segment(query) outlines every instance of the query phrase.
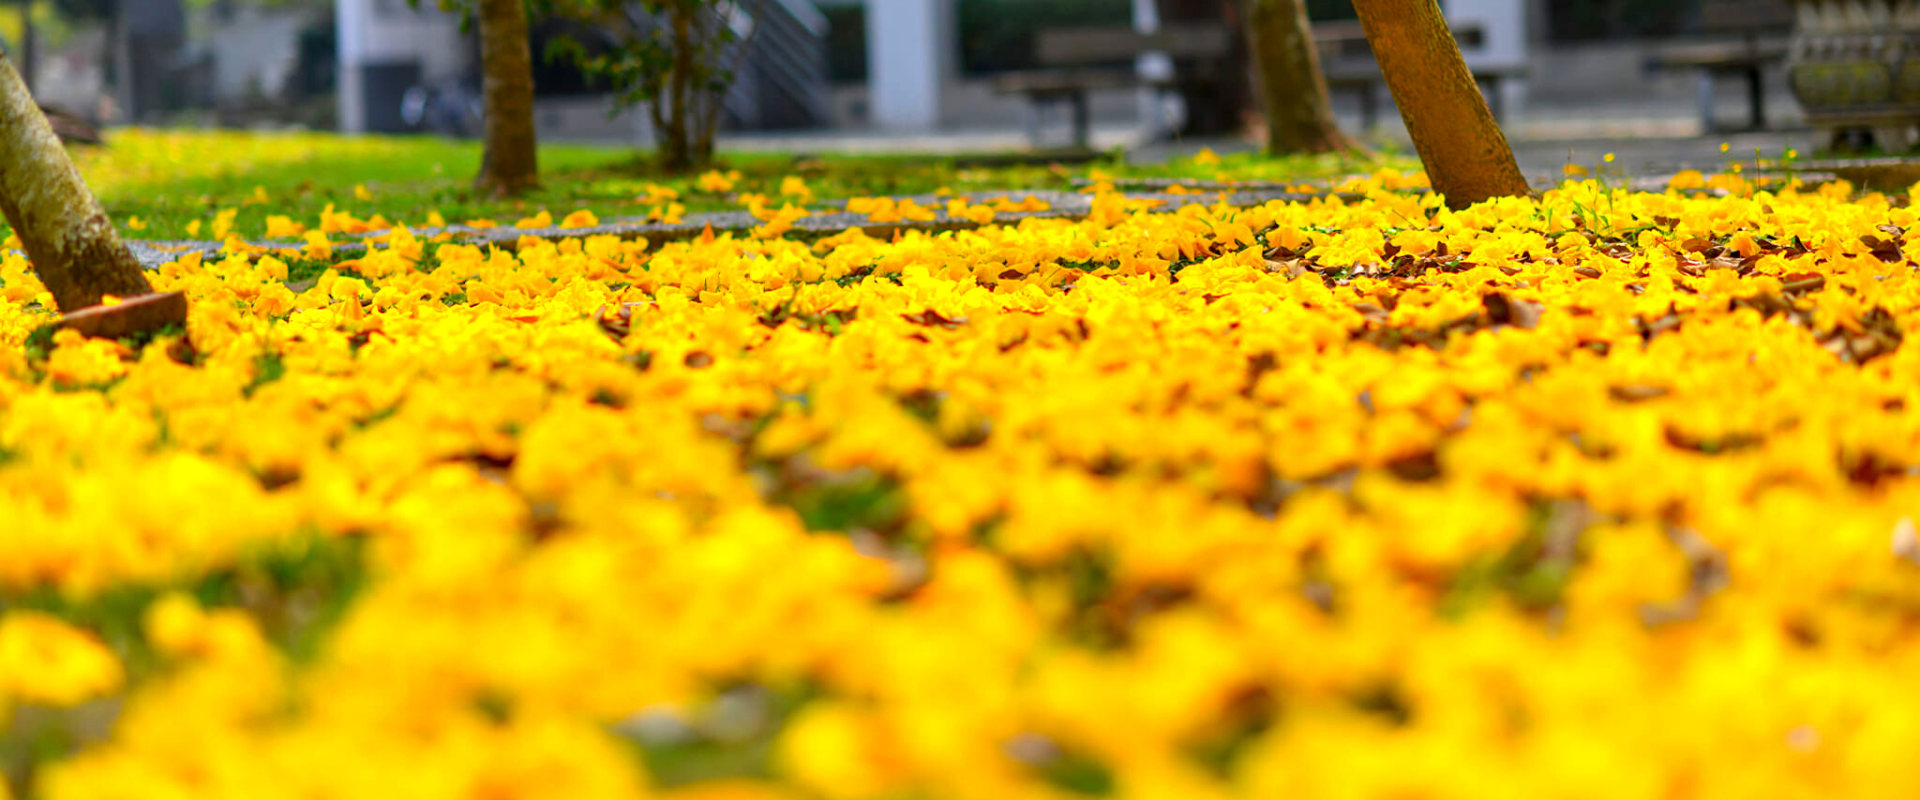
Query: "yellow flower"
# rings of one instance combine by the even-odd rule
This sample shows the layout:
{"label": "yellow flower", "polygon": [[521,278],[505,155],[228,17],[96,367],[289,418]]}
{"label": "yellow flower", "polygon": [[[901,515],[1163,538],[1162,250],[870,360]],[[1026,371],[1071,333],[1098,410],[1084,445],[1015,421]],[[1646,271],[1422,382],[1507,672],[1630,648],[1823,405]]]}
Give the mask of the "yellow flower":
{"label": "yellow flower", "polygon": [[599,219],[590,210],[582,209],[571,213],[560,222],[560,227],[567,229],[593,227],[599,225]]}
{"label": "yellow flower", "polygon": [[123,680],[123,671],[117,657],[93,634],[76,628],[53,616],[35,611],[13,610],[0,617],[0,697],[13,697],[30,702],[58,706],[70,706],[118,691]]}
{"label": "yellow flower", "polygon": [[269,215],[266,221],[266,237],[272,239],[297,238],[306,233],[306,226],[293,221],[290,217],[282,215]]}
{"label": "yellow flower", "polygon": [[1016,202],[1004,197],[998,198],[990,203],[996,211],[1005,212],[1037,212],[1050,210],[1051,204],[1032,195],[1028,195],[1023,200]]}
{"label": "yellow flower", "polygon": [[1678,173],[1669,180],[1667,187],[1669,191],[1706,188],[1707,182],[1705,177],[1699,170],[1686,170]]}
{"label": "yellow flower", "polygon": [[887,736],[870,720],[850,708],[809,707],[793,724],[791,730],[783,738],[782,761],[801,784],[839,797],[872,797],[887,793],[896,783],[886,751],[888,747]]}
{"label": "yellow flower", "polygon": [[811,203],[814,198],[814,191],[808,187],[803,179],[797,176],[787,176],[782,179],[780,190],[782,196],[789,197],[802,204]]}
{"label": "yellow flower", "polygon": [[649,182],[644,187],[645,194],[640,198],[640,202],[656,205],[667,203],[679,199],[679,192],[668,187]]}
{"label": "yellow flower", "polygon": [[697,185],[704,193],[717,194],[732,191],[735,185],[740,178],[740,173],[736,172],[723,173],[718,170],[713,170],[702,174],[697,181]]}
{"label": "yellow flower", "polygon": [[211,225],[211,234],[214,239],[225,240],[231,232],[239,210],[234,208],[218,210]]}
{"label": "yellow flower", "polygon": [[304,234],[306,244],[302,251],[303,255],[310,259],[324,260],[332,257],[332,246],[326,235],[319,231],[309,231]]}
{"label": "yellow flower", "polygon": [[[405,226],[327,208],[304,235],[320,275],[294,283],[282,251],[183,252],[147,277],[191,299],[188,333],[149,345],[36,332],[60,312],[22,255],[0,252],[0,600],[0,704],[125,694],[108,740],[43,758],[33,783],[48,798],[176,796],[979,797],[1657,796],[1708,784],[1725,796],[1872,796],[1912,782],[1912,728],[1887,710],[1913,699],[1906,617],[1920,567],[1920,383],[1913,195],[1683,172],[1661,193],[1571,179],[1544,193],[1450,209],[1420,173],[1362,169],[1302,201],[1253,202],[1245,192],[1173,208],[1094,188],[1085,217],[1005,219],[1047,207],[1031,197],[852,198],[848,212],[892,222],[796,235],[799,194],[745,198],[760,227],[649,238],[523,235],[499,245],[418,237]],[[409,151],[394,140],[127,129],[110,153],[78,152],[81,168],[122,199],[166,190],[149,165],[196,180]],[[624,739],[769,764],[764,777],[652,789]],[[43,603],[143,645],[145,678],[130,687],[92,634],[23,606]],[[368,250],[340,262],[328,236],[378,228]],[[15,725],[82,724],[92,711],[29,710]],[[940,213],[982,223],[929,233],[893,223]],[[677,220],[686,208],[661,191],[649,216]],[[1266,177],[1252,164],[1217,171],[1229,181]]]}
{"label": "yellow flower", "polygon": [[53,336],[55,346],[47,362],[47,374],[57,383],[73,386],[105,384],[126,374],[129,368],[122,360],[129,351],[117,342],[100,339],[88,339],[72,329],[62,329]]}
{"label": "yellow flower", "polygon": [[648,216],[649,220],[669,224],[679,224],[683,222],[682,215],[687,211],[683,203],[670,203],[664,206],[655,206],[649,210]]}
{"label": "yellow flower", "polygon": [[781,236],[791,229],[797,220],[810,216],[810,212],[789,202],[776,212],[762,218],[767,223],[752,230],[752,236],[769,239]]}

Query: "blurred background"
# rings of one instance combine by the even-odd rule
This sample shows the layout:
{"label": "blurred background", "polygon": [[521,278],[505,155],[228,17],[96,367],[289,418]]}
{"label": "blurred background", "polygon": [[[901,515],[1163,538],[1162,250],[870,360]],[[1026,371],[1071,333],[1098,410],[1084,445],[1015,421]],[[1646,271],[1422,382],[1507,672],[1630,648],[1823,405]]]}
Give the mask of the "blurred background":
{"label": "blurred background", "polygon": [[[97,124],[178,125],[477,135],[478,47],[457,13],[405,0],[6,0],[0,7],[0,38],[42,102]],[[787,148],[880,140],[932,148],[1033,145],[1058,113],[1008,83],[1008,77],[1090,67],[1043,53],[1046,31],[1108,27],[1146,31],[1196,20],[1234,24],[1233,0],[767,0],[753,9],[751,48],[726,106],[724,129],[736,144],[765,140]],[[1785,0],[1447,0],[1442,5],[1474,69],[1494,76],[1502,120],[1514,140],[1701,136],[1722,128],[1752,128],[1757,92],[1763,128],[1790,129],[1806,124],[1782,74],[1795,14]],[[1151,88],[1111,80],[1086,89],[1092,145],[1101,148],[1188,136],[1234,136],[1258,123],[1253,92],[1196,96],[1179,86]],[[565,34],[592,45],[595,32],[536,17],[533,29],[539,134],[547,141],[645,143],[646,114],[620,110],[565,60],[542,58],[548,40]],[[1382,108],[1375,137],[1400,136],[1384,86],[1335,84],[1333,102],[1343,122],[1357,129],[1369,103]],[[1142,51],[1101,66],[1166,76],[1197,67]],[[1308,0],[1316,30],[1347,31],[1355,14],[1346,0]],[[1244,46],[1206,57],[1244,70]]]}

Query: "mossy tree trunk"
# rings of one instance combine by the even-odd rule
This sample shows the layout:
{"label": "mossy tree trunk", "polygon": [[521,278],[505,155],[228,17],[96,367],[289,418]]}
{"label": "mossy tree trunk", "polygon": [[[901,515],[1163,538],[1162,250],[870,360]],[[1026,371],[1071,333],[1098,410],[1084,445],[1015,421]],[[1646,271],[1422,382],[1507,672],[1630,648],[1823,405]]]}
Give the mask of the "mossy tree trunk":
{"label": "mossy tree trunk", "polygon": [[715,139],[732,73],[737,69],[748,45],[731,39],[726,31],[732,14],[741,10],[741,3],[721,4],[706,0],[673,0],[662,10],[670,44],[670,64],[662,79],[661,90],[649,106],[659,148],[660,169],[671,174],[707,169],[714,160]]}
{"label": "mossy tree trunk", "polygon": [[1518,167],[1508,143],[1471,74],[1435,0],[1354,0],[1353,4],[1405,124],[1436,191],[1444,195],[1450,207],[1458,209],[1495,197],[1528,195],[1531,190]]}
{"label": "mossy tree trunk", "polygon": [[699,146],[699,135],[695,123],[701,117],[694,109],[701,99],[702,89],[693,85],[697,18],[701,10],[699,4],[675,3],[667,11],[672,47],[672,63],[667,75],[664,96],[653,102],[652,109],[661,149],[660,155],[662,170],[671,173],[688,171],[705,165],[711,158],[710,148],[704,151]]}
{"label": "mossy tree trunk", "polygon": [[475,183],[477,189],[501,195],[517,194],[538,184],[536,143],[533,116],[534,93],[527,14],[522,0],[480,0],[478,18],[484,86],[485,121],[483,162]]}
{"label": "mossy tree trunk", "polygon": [[1270,154],[1317,153],[1359,149],[1356,143],[1338,128],[1303,0],[1246,0],[1247,28],[1250,44],[1258,67],[1267,129],[1267,146]]}
{"label": "mossy tree trunk", "polygon": [[132,297],[154,293],[137,260],[116,234],[112,224],[87,187],[12,63],[0,60],[0,209],[20,241],[37,275],[47,287],[60,311],[69,312],[100,304],[104,295]]}

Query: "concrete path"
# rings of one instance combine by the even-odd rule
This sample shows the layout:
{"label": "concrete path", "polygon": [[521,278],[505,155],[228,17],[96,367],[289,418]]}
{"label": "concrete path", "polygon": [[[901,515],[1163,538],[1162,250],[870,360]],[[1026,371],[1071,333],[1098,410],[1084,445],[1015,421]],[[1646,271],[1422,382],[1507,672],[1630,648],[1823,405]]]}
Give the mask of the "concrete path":
{"label": "concrete path", "polygon": [[[460,225],[408,229],[415,237],[425,240],[450,232],[456,242],[512,249],[522,237],[558,239],[611,235],[660,243],[690,239],[710,229],[717,235],[728,233],[743,237],[765,223],[744,210],[685,215],[681,223],[652,222],[643,217],[614,218],[589,227],[524,229],[505,225],[483,229]],[[903,230],[939,231],[976,229],[983,226],[974,220],[949,215],[944,209],[946,199],[924,194],[911,199],[934,213],[932,220],[873,221],[869,216],[826,207],[794,222],[792,235],[820,238],[858,227],[874,237],[886,237]],[[1263,183],[1238,185],[1230,192],[1216,190],[1201,194],[1169,194],[1159,186],[1124,192],[1130,199],[1159,200],[1168,211],[1189,205],[1224,202],[1238,206],[1254,206],[1277,200],[1308,200],[1322,195],[1295,193],[1278,184]],[[999,212],[989,224],[1010,224],[1026,218],[1083,219],[1092,211],[1093,196],[1076,192],[1015,190],[969,193],[976,201],[1006,197],[1017,203],[1031,196],[1049,204],[1045,211]],[[221,257],[222,243],[206,241],[130,241],[126,243],[149,270],[196,252],[208,260]],[[388,228],[359,234],[340,234],[331,251],[343,261],[385,245],[370,241],[387,235]],[[288,240],[246,240],[247,245],[274,250],[301,250],[305,242]],[[1357,195],[1340,195],[1352,201]]]}
{"label": "concrete path", "polygon": [[[1809,155],[1815,148],[1812,130],[1752,132],[1701,137],[1667,138],[1610,138],[1596,137],[1512,142],[1518,164],[1536,187],[1558,185],[1564,178],[1568,163],[1591,168],[1604,165],[1608,175],[1620,177],[1665,177],[1689,168],[1711,173],[1724,170],[1730,162],[1741,161],[1751,170],[1757,149],[1762,159],[1778,160],[1790,149]],[[1128,152],[1132,163],[1149,164],[1190,157],[1206,148],[1223,155],[1256,151],[1256,144],[1233,139],[1211,139],[1153,143]],[[1413,157],[1411,144],[1399,143],[1396,149]],[[1603,164],[1607,153],[1616,155],[1611,164]]]}

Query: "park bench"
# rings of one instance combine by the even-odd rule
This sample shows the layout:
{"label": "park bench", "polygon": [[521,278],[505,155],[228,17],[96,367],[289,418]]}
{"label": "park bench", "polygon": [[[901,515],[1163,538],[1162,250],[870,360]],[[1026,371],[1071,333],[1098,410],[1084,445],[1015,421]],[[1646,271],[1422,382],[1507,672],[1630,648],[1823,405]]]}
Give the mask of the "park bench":
{"label": "park bench", "polygon": [[[1005,75],[995,81],[996,93],[1025,95],[1031,105],[1028,121],[1028,137],[1037,147],[1040,143],[1042,119],[1047,107],[1066,104],[1070,112],[1072,144],[1085,149],[1090,143],[1089,93],[1095,90],[1144,87],[1174,89],[1197,82],[1215,79],[1232,67],[1234,30],[1221,23],[1179,23],[1164,25],[1152,34],[1121,27],[1080,27],[1045,29],[1037,32],[1036,59],[1044,69]],[[1133,63],[1138,55],[1148,52],[1165,52],[1175,63],[1174,76],[1163,79],[1142,79]]]}
{"label": "park bench", "polygon": [[1699,74],[1698,110],[1704,132],[1722,129],[1715,123],[1713,107],[1718,77],[1743,76],[1748,90],[1749,117],[1746,129],[1757,130],[1766,126],[1764,71],[1768,66],[1784,61],[1788,53],[1788,38],[1794,19],[1792,7],[1783,0],[1703,0],[1699,28],[1714,40],[1672,45],[1655,54],[1647,63],[1649,70],[1693,70]]}
{"label": "park bench", "polygon": [[[1379,115],[1378,90],[1384,83],[1384,78],[1359,21],[1317,23],[1313,24],[1313,34],[1330,92],[1350,91],[1356,93],[1359,99],[1362,130],[1372,130],[1377,124]],[[1482,91],[1496,120],[1504,123],[1506,118],[1501,85],[1508,80],[1526,79],[1529,71],[1525,64],[1470,64],[1469,69]],[[1452,25],[1452,33],[1463,51],[1469,52],[1484,47],[1484,30],[1480,25],[1468,23]]]}
{"label": "park bench", "polygon": [[[1009,74],[995,81],[996,93],[1026,95],[1032,107],[1028,119],[1028,136],[1036,146],[1041,143],[1041,122],[1047,108],[1061,103],[1070,109],[1072,144],[1084,149],[1090,138],[1089,92],[1101,89],[1145,87],[1174,90],[1189,82],[1219,79],[1222,70],[1231,69],[1235,31],[1226,25],[1214,23],[1170,24],[1151,34],[1120,27],[1057,28],[1038,31],[1036,57],[1045,70]],[[1358,22],[1314,23],[1313,31],[1330,91],[1353,91],[1359,95],[1363,129],[1373,129],[1379,117],[1378,93],[1385,80]],[[1474,78],[1483,88],[1496,119],[1504,120],[1501,85],[1505,80],[1526,78],[1528,70],[1524,64],[1470,66]],[[1176,63],[1174,78],[1142,79],[1131,61],[1145,52],[1164,52]],[[1456,40],[1467,50],[1480,47],[1484,40],[1482,28],[1472,24],[1453,27]]]}

